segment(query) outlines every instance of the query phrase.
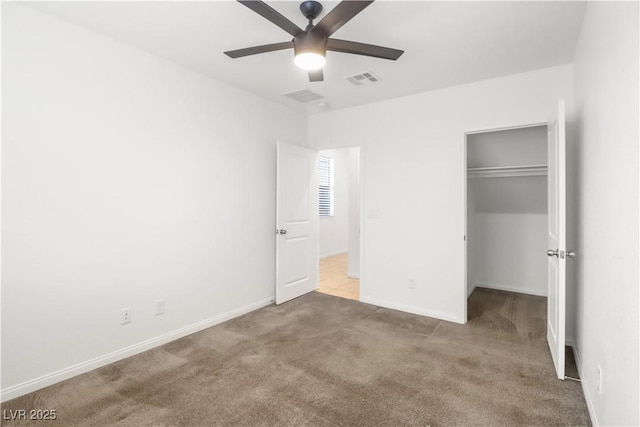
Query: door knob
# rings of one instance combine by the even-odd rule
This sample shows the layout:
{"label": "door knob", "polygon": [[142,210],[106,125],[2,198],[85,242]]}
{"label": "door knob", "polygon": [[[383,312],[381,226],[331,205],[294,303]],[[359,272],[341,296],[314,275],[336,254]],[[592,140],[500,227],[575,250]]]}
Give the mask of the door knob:
{"label": "door knob", "polygon": [[284,235],[288,232],[284,229],[280,229],[279,232],[279,234]]}
{"label": "door knob", "polygon": [[558,257],[558,249],[554,250],[550,249],[548,251],[547,249],[547,254],[549,257],[553,257],[554,256]]}
{"label": "door knob", "polygon": [[576,253],[573,251],[567,251],[566,255],[568,255],[566,256],[570,258],[574,258],[576,257]]}

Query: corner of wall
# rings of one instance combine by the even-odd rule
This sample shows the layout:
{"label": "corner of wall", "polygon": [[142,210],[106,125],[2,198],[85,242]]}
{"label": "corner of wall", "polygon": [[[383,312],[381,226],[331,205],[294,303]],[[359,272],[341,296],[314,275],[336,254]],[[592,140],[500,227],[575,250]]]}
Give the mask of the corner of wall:
{"label": "corner of wall", "polygon": [[590,418],[593,426],[599,426],[600,424],[598,421],[593,400],[590,393],[588,384],[587,379],[584,373],[583,366],[576,348],[575,341],[573,337],[566,337],[566,344],[571,347],[580,380],[581,386],[585,399]]}

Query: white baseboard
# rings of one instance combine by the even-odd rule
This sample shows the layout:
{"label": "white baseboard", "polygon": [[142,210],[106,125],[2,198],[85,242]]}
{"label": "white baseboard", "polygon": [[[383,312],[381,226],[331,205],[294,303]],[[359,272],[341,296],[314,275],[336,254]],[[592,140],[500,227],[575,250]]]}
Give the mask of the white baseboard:
{"label": "white baseboard", "polygon": [[509,285],[493,283],[479,282],[474,282],[472,288],[474,289],[477,287],[492,289],[525,294],[539,296],[547,297],[547,292],[534,289],[530,289],[515,287]]}
{"label": "white baseboard", "polygon": [[370,297],[361,297],[360,301],[366,303],[382,307],[419,315],[425,316],[456,323],[465,324],[462,320],[455,317],[447,313],[438,312],[424,309],[424,308],[397,303]]}
{"label": "white baseboard", "polygon": [[343,249],[345,250],[333,251],[334,252],[320,254],[319,258],[321,259],[330,257],[346,253],[349,251],[347,249]]}
{"label": "white baseboard", "polygon": [[347,276],[348,278],[357,279],[359,280],[360,278],[359,270],[358,272],[350,271],[350,269],[347,273]]}
{"label": "white baseboard", "polygon": [[585,399],[589,414],[591,419],[592,425],[596,427],[600,425],[597,418],[594,405],[589,390],[588,383],[585,376],[581,361],[577,352],[575,344],[575,340],[571,337],[567,337],[566,340],[567,345],[570,345],[572,348],[578,372],[581,383],[582,389]]}
{"label": "white baseboard", "polygon": [[138,343],[92,359],[62,369],[7,388],[0,391],[0,402],[4,402],[90,371],[151,349],[183,337],[200,331],[247,313],[269,305],[274,302],[274,297],[269,297],[190,325]]}

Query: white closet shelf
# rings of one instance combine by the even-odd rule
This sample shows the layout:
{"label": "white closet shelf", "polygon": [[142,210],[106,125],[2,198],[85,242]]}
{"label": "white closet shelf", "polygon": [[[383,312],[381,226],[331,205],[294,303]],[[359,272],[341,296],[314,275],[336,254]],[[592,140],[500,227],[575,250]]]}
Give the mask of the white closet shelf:
{"label": "white closet shelf", "polygon": [[488,178],[511,177],[540,176],[544,176],[547,175],[547,164],[538,164],[536,165],[501,166],[499,167],[490,167],[468,168],[467,173],[468,178]]}

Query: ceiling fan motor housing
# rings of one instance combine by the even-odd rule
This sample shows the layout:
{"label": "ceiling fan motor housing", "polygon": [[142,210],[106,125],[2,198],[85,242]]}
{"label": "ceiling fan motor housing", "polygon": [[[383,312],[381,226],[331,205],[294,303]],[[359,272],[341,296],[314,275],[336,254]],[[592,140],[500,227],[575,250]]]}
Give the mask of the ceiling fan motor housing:
{"label": "ceiling fan motor housing", "polygon": [[293,39],[294,43],[294,55],[296,56],[302,53],[315,53],[324,56],[326,55],[327,38],[321,34],[315,33],[312,31],[308,31],[297,36]]}
{"label": "ceiling fan motor housing", "polygon": [[323,8],[319,2],[311,0],[307,0],[300,4],[300,9],[303,15],[309,20],[309,24],[306,28],[304,32],[294,37],[294,56],[304,53],[313,53],[322,55],[323,57],[326,56],[326,51],[327,37],[318,31],[313,31],[314,27],[312,21],[322,12]]}

